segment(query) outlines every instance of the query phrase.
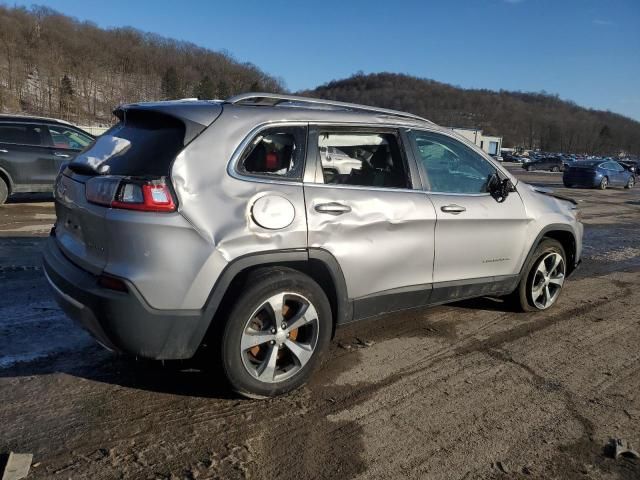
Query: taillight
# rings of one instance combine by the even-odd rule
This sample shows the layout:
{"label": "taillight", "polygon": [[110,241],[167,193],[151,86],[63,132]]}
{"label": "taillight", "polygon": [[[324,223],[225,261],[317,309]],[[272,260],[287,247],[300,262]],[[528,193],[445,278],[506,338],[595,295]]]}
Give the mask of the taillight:
{"label": "taillight", "polygon": [[86,184],[86,197],[89,202],[121,209],[155,212],[171,212],[177,210],[170,188],[165,181],[164,177],[157,179],[140,179],[125,177],[104,176],[91,178]]}

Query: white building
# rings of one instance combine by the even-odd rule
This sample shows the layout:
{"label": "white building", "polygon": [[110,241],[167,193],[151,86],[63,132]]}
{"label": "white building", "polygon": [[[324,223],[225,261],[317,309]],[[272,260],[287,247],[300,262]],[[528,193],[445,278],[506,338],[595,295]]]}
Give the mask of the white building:
{"label": "white building", "polygon": [[455,132],[464,137],[479,147],[484,151],[490,155],[499,156],[502,148],[502,137],[484,135],[482,130],[478,129],[460,128],[450,128]]}

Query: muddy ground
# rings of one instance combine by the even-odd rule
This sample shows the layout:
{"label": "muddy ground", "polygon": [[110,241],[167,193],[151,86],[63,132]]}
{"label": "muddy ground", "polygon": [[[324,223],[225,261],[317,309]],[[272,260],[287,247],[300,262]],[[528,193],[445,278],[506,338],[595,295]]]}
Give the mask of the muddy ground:
{"label": "muddy ground", "polygon": [[640,461],[608,458],[603,448],[612,436],[640,444],[640,190],[565,190],[559,174],[517,172],[528,182],[548,185],[579,200],[586,222],[584,265],[566,287],[558,305],[549,312],[533,314],[512,313],[499,301],[482,299],[380,318],[339,330],[325,364],[308,386],[292,394],[268,401],[244,400],[233,395],[219,381],[187,364],[158,364],[121,359],[103,350],[62,315],[52,300],[40,268],[39,250],[53,220],[53,207],[46,197],[20,199],[0,209],[0,455],[11,450],[34,453],[34,465],[28,478],[151,479],[233,478],[332,479],[463,478],[640,479]]}

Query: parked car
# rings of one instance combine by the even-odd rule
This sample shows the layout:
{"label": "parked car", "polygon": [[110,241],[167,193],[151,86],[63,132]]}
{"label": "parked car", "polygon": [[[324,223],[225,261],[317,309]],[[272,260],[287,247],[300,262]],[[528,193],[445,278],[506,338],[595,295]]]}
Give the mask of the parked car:
{"label": "parked car", "polygon": [[[581,259],[583,229],[574,203],[520,182],[476,146],[425,119],[407,113],[316,99],[268,94],[244,94],[225,101],[183,101],[124,105],[114,112],[121,120],[61,172],[54,188],[57,220],[44,251],[44,271],[62,308],[111,350],[153,359],[190,359],[204,345],[235,391],[254,398],[282,394],[303,384],[322,358],[336,327],[380,314],[480,296],[507,296],[525,311],[547,310],[556,303],[566,280]],[[339,156],[341,168],[333,168],[320,153]]]}
{"label": "parked car", "polygon": [[564,163],[561,159],[552,157],[544,157],[537,159],[533,160],[527,163],[523,166],[527,171],[540,170],[545,170],[553,172],[558,172],[564,170]]}
{"label": "parked car", "polygon": [[58,172],[63,164],[73,159],[77,153],[87,146],[94,140],[93,136],[67,122],[59,120],[37,117],[0,115],[0,206],[13,193],[51,192]]}
{"label": "parked car", "polygon": [[640,163],[639,161],[629,160],[618,160],[618,162],[622,167],[631,172],[637,177],[640,173]]}
{"label": "parked car", "polygon": [[585,161],[576,162],[563,173],[563,182],[566,187],[582,187],[597,188],[604,190],[610,186],[622,186],[629,189],[633,187],[635,183],[635,178],[634,173],[626,169],[616,161],[610,160]]}

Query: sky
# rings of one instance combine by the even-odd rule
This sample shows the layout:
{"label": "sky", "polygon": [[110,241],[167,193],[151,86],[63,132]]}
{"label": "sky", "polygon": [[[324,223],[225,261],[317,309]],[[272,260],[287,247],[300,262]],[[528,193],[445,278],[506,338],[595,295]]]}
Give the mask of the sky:
{"label": "sky", "polygon": [[[385,71],[409,74],[463,87],[528,91],[545,91],[587,107],[613,111],[640,121],[640,0],[396,0],[390,1],[362,0],[323,0],[319,2],[272,0],[255,1],[167,0],[41,0],[34,2],[106,28],[127,26],[190,42],[215,50],[223,50],[242,62],[251,62],[269,74],[282,78],[290,91],[312,88],[335,79],[345,78],[359,71],[369,73]],[[9,4],[31,6],[34,1],[14,1]]]}

